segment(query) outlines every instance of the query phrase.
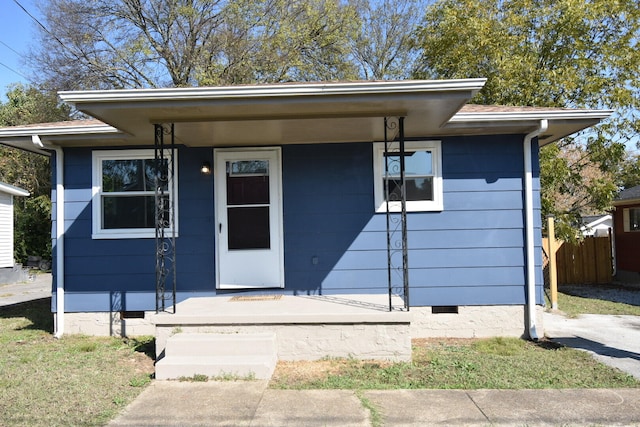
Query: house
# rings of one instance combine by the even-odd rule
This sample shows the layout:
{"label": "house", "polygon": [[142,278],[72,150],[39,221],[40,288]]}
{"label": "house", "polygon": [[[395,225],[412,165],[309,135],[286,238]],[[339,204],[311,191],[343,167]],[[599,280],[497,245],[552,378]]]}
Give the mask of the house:
{"label": "house", "polygon": [[18,281],[25,278],[21,268],[16,268],[14,257],[14,211],[13,196],[28,196],[29,192],[23,189],[1,182],[0,183],[0,283],[6,283]]}
{"label": "house", "polygon": [[609,236],[610,231],[613,229],[613,220],[612,215],[608,214],[601,215],[582,216],[582,224],[580,228],[582,235],[586,237],[590,236],[595,237]]}
{"label": "house", "polygon": [[631,188],[623,190],[613,202],[614,208],[613,215],[614,231],[615,237],[614,241],[616,257],[616,279],[623,282],[634,283],[640,283],[640,186],[636,186]]}
{"label": "house", "polygon": [[[204,309],[204,301],[225,301],[232,297],[286,296],[292,309],[332,300],[334,309],[388,307],[374,317],[362,317],[362,329],[375,321],[386,327],[395,321],[410,324],[412,336],[448,336],[523,335],[535,338],[541,335],[540,310],[544,302],[542,281],[538,148],[607,119],[611,111],[469,105],[469,100],[484,86],[485,79],[462,79],[253,85],[244,86],[60,92],[61,99],[94,119],[0,129],[0,143],[54,156],[54,288],[52,309],[56,316],[57,333],[153,333],[153,323],[183,330],[185,321],[200,327],[233,305]],[[286,317],[287,311],[247,308],[247,329]],[[332,322],[342,327],[357,315],[335,316],[299,313],[307,324]],[[228,315],[225,325],[239,323],[239,304]],[[379,329],[372,341],[386,342],[390,334]],[[208,312],[197,320],[188,316],[199,308]],[[291,345],[299,345],[314,334],[309,333]]]}

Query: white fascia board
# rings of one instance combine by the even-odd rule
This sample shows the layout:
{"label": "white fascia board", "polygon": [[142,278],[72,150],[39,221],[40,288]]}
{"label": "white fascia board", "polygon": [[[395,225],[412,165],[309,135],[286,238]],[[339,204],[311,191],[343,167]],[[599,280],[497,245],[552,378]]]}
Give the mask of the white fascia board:
{"label": "white fascia board", "polygon": [[640,204],[640,198],[631,198],[633,199],[614,200],[612,203],[613,206],[621,206],[635,204]]}
{"label": "white fascia board", "polygon": [[1,182],[0,183],[0,192],[2,192],[10,194],[16,196],[29,196],[30,194],[28,191],[18,187],[12,186],[12,185]]}
{"label": "white fascia board", "polygon": [[491,122],[526,121],[538,122],[544,119],[551,121],[560,120],[602,120],[607,118],[613,114],[614,110],[550,110],[548,111],[510,112],[459,112],[452,117],[448,123],[453,124],[460,123]]}
{"label": "white fascia board", "polygon": [[30,138],[34,135],[43,136],[59,136],[80,135],[103,134],[107,134],[122,133],[114,127],[104,124],[102,125],[88,125],[84,126],[80,125],[74,126],[58,126],[54,127],[50,126],[34,127],[16,127],[0,129],[0,139],[5,138],[17,138],[26,137]]}
{"label": "white fascia board", "polygon": [[396,93],[459,91],[470,91],[474,94],[484,86],[486,79],[482,78],[475,79],[433,80],[377,81],[338,83],[312,83],[234,86],[151,89],[68,91],[58,92],[62,100],[71,104],[137,101],[170,101],[204,99],[246,98],[258,98],[300,96],[344,95],[370,95]]}

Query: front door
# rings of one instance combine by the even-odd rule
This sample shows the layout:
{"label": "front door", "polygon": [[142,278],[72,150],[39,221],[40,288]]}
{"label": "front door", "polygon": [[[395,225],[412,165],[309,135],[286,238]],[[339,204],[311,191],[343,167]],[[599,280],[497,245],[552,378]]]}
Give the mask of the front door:
{"label": "front door", "polygon": [[217,238],[217,286],[221,289],[258,288],[284,287],[281,182],[280,150],[276,148],[269,149],[235,150],[220,149],[215,151],[215,175]]}

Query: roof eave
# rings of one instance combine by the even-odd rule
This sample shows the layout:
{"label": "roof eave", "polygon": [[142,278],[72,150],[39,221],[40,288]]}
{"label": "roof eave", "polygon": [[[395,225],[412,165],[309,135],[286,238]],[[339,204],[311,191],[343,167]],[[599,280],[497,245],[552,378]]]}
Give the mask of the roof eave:
{"label": "roof eave", "polygon": [[620,206],[634,204],[640,204],[640,198],[629,198],[631,199],[614,200],[612,203],[613,206]]}
{"label": "roof eave", "polygon": [[545,111],[515,112],[458,112],[444,127],[451,130],[484,127],[498,131],[500,127],[507,128],[520,128],[522,132],[529,132],[534,130],[538,127],[541,120],[547,120],[549,124],[549,130],[538,138],[541,147],[594,125],[607,118],[613,114],[614,110],[543,110]]}
{"label": "roof eave", "polygon": [[384,81],[311,83],[226,86],[220,87],[201,87],[152,89],[65,91],[59,92],[59,96],[63,101],[76,105],[90,103],[125,102],[135,102],[197,100],[219,100],[241,98],[273,98],[301,96],[353,95],[416,92],[468,90],[477,93],[484,85],[487,79],[481,78],[474,79]]}
{"label": "roof eave", "polygon": [[23,189],[6,183],[0,182],[0,192],[2,192],[10,194],[16,196],[28,196],[30,195],[29,191]]}

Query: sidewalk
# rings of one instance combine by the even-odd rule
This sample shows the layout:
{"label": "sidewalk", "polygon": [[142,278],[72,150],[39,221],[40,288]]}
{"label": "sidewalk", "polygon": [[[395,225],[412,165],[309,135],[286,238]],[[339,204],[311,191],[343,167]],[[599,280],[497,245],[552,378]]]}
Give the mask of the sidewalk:
{"label": "sidewalk", "polygon": [[43,273],[35,276],[35,280],[22,283],[12,284],[6,284],[0,285],[0,307],[16,304],[33,300],[51,297],[52,291],[52,277],[51,273]]}
{"label": "sidewalk", "polygon": [[[111,422],[109,426],[269,426],[442,426],[446,425],[465,426],[549,426],[580,426],[607,425],[640,426],[640,393],[639,389],[543,390],[378,390],[359,393],[349,390],[276,390],[267,388],[267,381],[213,382],[202,383],[167,381],[154,381],[123,413]],[[373,407],[379,418],[372,414],[367,407]]]}

